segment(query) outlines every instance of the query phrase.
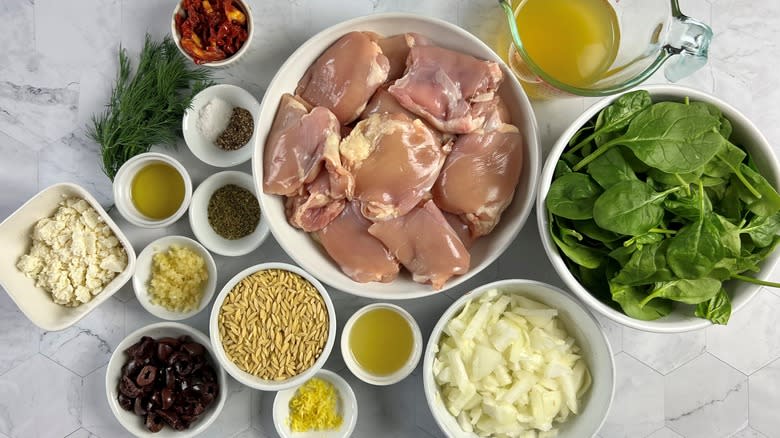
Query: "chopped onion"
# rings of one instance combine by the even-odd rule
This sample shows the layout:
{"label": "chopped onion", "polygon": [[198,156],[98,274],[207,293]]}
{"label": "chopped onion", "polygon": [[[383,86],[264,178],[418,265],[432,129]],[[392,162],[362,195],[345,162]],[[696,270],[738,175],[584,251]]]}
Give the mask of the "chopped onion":
{"label": "chopped onion", "polygon": [[574,339],[570,337],[558,318],[558,311],[517,294],[504,294],[496,290],[490,290],[478,298],[467,303],[457,316],[447,323],[437,347],[432,369],[445,405],[463,430],[482,436],[513,437],[553,437],[557,435],[556,426],[581,410],[580,400],[591,384],[591,378]]}

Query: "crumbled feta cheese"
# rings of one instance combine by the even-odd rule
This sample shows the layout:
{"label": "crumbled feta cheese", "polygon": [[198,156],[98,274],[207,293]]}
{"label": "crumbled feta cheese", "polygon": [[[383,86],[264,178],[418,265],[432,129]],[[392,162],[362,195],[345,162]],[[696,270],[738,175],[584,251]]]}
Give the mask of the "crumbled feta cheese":
{"label": "crumbled feta cheese", "polygon": [[115,276],[127,267],[127,256],[119,241],[97,212],[85,200],[78,198],[69,198],[62,202],[53,216],[39,220],[33,228],[32,236],[32,245],[28,253],[18,259],[17,268],[30,278],[35,280],[36,286],[41,287],[50,292],[55,303],[67,306],[76,306],[89,301],[103,289]]}

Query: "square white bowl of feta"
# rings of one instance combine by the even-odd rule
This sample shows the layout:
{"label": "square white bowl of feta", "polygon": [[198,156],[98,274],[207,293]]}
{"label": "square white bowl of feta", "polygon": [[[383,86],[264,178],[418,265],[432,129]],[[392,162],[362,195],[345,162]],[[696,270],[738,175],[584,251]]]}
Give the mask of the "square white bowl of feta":
{"label": "square white bowl of feta", "polygon": [[5,248],[0,254],[0,284],[25,315],[40,328],[50,331],[62,330],[74,324],[115,293],[132,277],[136,256],[131,244],[116,224],[92,195],[82,187],[71,183],[59,183],[44,189],[23,205],[0,224],[0,240]]}

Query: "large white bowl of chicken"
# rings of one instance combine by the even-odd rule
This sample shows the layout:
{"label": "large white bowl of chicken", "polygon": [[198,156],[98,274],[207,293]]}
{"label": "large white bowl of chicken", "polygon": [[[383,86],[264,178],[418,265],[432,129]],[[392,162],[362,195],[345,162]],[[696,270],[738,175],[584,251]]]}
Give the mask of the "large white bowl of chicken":
{"label": "large white bowl of chicken", "polygon": [[514,240],[530,214],[540,168],[540,150],[536,122],[530,102],[515,77],[497,55],[479,39],[451,23],[415,15],[395,13],[362,17],[335,25],[313,36],[288,58],[269,85],[262,101],[252,167],[262,210],[277,241],[298,264],[328,285],[352,294],[378,299],[407,299],[425,296],[457,286],[490,265]]}

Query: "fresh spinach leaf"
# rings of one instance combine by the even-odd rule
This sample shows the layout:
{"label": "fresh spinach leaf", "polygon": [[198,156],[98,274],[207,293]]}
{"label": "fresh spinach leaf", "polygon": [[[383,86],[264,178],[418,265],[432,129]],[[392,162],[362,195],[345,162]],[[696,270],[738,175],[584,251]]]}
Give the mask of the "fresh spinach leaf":
{"label": "fresh spinach leaf", "polygon": [[668,265],[679,278],[686,279],[695,279],[705,276],[714,268],[715,264],[726,255],[717,228],[710,217],[705,216],[692,223],[685,226],[670,240],[667,252]]}
{"label": "fresh spinach leaf", "polygon": [[645,285],[672,280],[674,276],[667,267],[665,253],[667,244],[659,243],[644,245],[632,254],[630,260],[623,267],[613,279],[613,281],[623,284],[634,286]]}
{"label": "fresh spinach leaf", "polygon": [[673,309],[673,302],[663,299],[657,299],[650,302],[643,306],[640,304],[647,295],[638,287],[625,285],[610,281],[609,283],[612,299],[619,304],[624,313],[630,317],[642,320],[655,320],[669,314]]}
{"label": "fresh spinach leaf", "polygon": [[572,241],[566,242],[559,235],[560,231],[557,224],[550,220],[550,234],[554,242],[566,257],[578,265],[591,269],[598,268],[604,260],[604,256],[602,252],[598,250],[589,247]]}
{"label": "fresh spinach leaf", "polygon": [[698,304],[709,300],[718,294],[722,287],[722,283],[716,279],[706,277],[695,279],[682,279],[659,283],[656,286],[640,303],[641,306],[645,306],[654,299],[663,298],[687,304]]}
{"label": "fresh spinach leaf", "polygon": [[549,211],[554,215],[569,219],[581,220],[593,218],[593,207],[596,200],[603,191],[587,174],[573,172],[565,174],[553,181],[546,199],[546,205]]}
{"label": "fresh spinach leaf", "polygon": [[755,245],[759,248],[763,248],[771,245],[775,237],[780,234],[780,213],[775,213],[774,215],[767,217],[755,216],[746,227],[739,232],[748,234]]}
{"label": "fresh spinach leaf", "polygon": [[742,249],[740,234],[740,228],[732,223],[726,218],[717,214],[713,214],[710,218],[713,224],[717,229],[724,251],[724,255],[728,257],[736,257],[740,256]]}
{"label": "fresh spinach leaf", "polygon": [[630,245],[628,246],[622,246],[615,249],[609,252],[608,255],[609,257],[618,262],[621,267],[626,265],[630,260],[634,252],[638,250],[637,245]]}
{"label": "fresh spinach leaf", "polygon": [[634,172],[625,160],[619,149],[613,148],[602,155],[588,165],[587,172],[602,188],[606,189],[619,182],[624,181],[638,180]]}
{"label": "fresh spinach leaf", "polygon": [[703,169],[703,174],[716,177],[726,177],[734,173],[739,172],[739,166],[744,160],[747,154],[741,149],[730,142],[725,142],[723,148],[717,153],[713,159],[706,163]]}
{"label": "fresh spinach leaf", "polygon": [[620,240],[623,236],[601,228],[591,219],[585,220],[573,221],[573,225],[575,229],[585,236],[596,241],[604,243],[611,243]]}
{"label": "fresh spinach leaf", "polygon": [[555,169],[553,178],[556,179],[564,175],[572,172],[572,171],[569,165],[564,161],[563,160],[559,160],[556,164],[556,168]]}
{"label": "fresh spinach leaf", "polygon": [[663,102],[654,105],[636,116],[631,122],[625,135],[611,142],[624,145],[631,149],[638,158],[649,166],[668,173],[685,173],[693,171],[710,161],[726,141],[720,134],[714,131],[719,122],[717,118],[707,114],[688,111],[685,105],[672,102]]}
{"label": "fresh spinach leaf", "polygon": [[648,92],[644,90],[640,90],[627,93],[618,98],[611,104],[601,111],[597,117],[595,131],[569,150],[567,153],[572,155],[577,152],[587,144],[598,137],[602,140],[606,134],[615,132],[625,128],[633,118],[640,112],[651,105],[652,101]]}
{"label": "fresh spinach leaf", "polygon": [[706,215],[712,213],[712,204],[705,192],[703,191],[695,191],[689,196],[685,196],[679,192],[673,194],[663,202],[664,209],[679,217],[689,221],[697,221],[703,214]]}
{"label": "fresh spinach leaf", "polygon": [[726,140],[731,136],[732,130],[732,126],[729,120],[724,116],[719,108],[709,103],[703,102],[692,102],[688,105],[694,109],[698,108],[707,113],[713,116],[718,117],[719,121],[718,131]]}
{"label": "fresh spinach leaf", "polygon": [[730,318],[732,308],[730,298],[725,289],[721,289],[718,294],[709,300],[698,304],[694,314],[698,317],[707,319],[715,324],[726,325]]}
{"label": "fresh spinach leaf", "polygon": [[675,188],[659,193],[654,190],[647,184],[637,180],[620,182],[612,186],[597,198],[593,206],[593,217],[597,225],[602,228],[616,233],[634,236],[642,234],[659,225],[663,217],[664,211],[661,205],[667,195],[679,189]]}
{"label": "fresh spinach leaf", "polygon": [[[742,180],[738,180],[741,184],[740,198],[747,204],[747,209],[759,216],[771,216],[780,211],[780,196],[770,183],[759,173],[754,170],[747,165],[742,163],[739,168],[745,179],[749,184],[747,186]],[[750,192],[749,187],[752,186],[760,196],[757,196]]]}

